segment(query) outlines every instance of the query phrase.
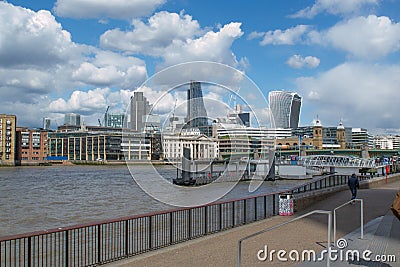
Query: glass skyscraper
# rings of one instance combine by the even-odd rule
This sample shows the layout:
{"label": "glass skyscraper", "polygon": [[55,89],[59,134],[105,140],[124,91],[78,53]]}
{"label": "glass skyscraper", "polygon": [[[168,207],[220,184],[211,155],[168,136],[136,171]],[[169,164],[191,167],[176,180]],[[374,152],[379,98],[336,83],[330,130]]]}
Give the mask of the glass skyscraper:
{"label": "glass skyscraper", "polygon": [[190,81],[190,88],[187,92],[187,123],[189,127],[198,127],[202,132],[202,128],[208,126],[207,114],[203,100],[202,90],[200,82]]}
{"label": "glass skyscraper", "polygon": [[298,94],[294,92],[278,91],[271,91],[269,94],[269,103],[271,112],[274,119],[275,124],[275,128],[290,128],[294,129],[298,127],[300,114],[301,102],[301,98]]}
{"label": "glass skyscraper", "polygon": [[81,118],[79,114],[71,113],[66,113],[64,119],[64,123],[65,125],[80,126],[81,124]]}

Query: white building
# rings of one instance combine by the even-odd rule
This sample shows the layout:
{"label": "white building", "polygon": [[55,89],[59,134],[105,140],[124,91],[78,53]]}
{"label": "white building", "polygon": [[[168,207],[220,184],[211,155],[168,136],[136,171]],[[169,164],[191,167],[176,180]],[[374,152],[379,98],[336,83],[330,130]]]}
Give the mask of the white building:
{"label": "white building", "polygon": [[130,161],[136,161],[151,160],[151,139],[146,134],[142,133],[136,133],[128,132],[123,134],[121,145],[121,151],[124,155],[125,160]]}
{"label": "white building", "polygon": [[[224,159],[232,157],[237,158],[252,158],[256,159],[263,158],[267,158],[271,150],[274,149],[275,144],[274,140],[276,136],[276,129],[265,128],[246,127],[242,125],[221,123],[215,123],[213,126],[213,136],[219,140],[219,158]],[[291,132],[290,129],[282,129],[284,132],[283,136],[291,136]]]}
{"label": "white building", "polygon": [[374,137],[374,147],[380,149],[391,149],[398,150],[399,148],[399,141],[400,137],[398,136],[393,136],[391,135],[387,136],[383,135],[379,135]]}
{"label": "white building", "polygon": [[204,135],[200,134],[199,130],[195,131],[183,131],[180,133],[171,133],[162,135],[163,153],[164,159],[174,162],[180,162],[183,156],[183,148],[185,147],[190,149],[190,156],[192,160],[213,160],[218,158],[219,154],[219,148],[217,140],[213,138],[210,138]]}
{"label": "white building", "polygon": [[254,138],[287,138],[293,136],[290,128],[285,129],[283,128],[277,128],[255,127],[247,127],[243,125],[234,124],[226,123],[213,123],[213,137],[218,138],[221,136],[250,136]]}
{"label": "white building", "polygon": [[352,140],[351,147],[354,148],[361,148],[365,146],[372,148],[374,147],[373,137],[372,135],[368,133],[367,129],[361,128],[352,128]]}

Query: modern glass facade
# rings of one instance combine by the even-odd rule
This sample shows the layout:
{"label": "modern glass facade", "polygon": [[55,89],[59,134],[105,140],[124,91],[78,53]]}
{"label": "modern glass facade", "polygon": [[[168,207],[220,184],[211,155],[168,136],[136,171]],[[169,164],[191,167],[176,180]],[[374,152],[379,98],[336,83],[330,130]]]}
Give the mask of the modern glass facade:
{"label": "modern glass facade", "polygon": [[125,114],[114,114],[106,113],[104,117],[105,117],[105,125],[106,127],[119,128],[126,128],[127,124],[127,120]]}
{"label": "modern glass facade", "polygon": [[207,113],[204,105],[202,91],[200,82],[190,81],[190,88],[187,92],[187,123],[189,127],[195,127],[199,128],[202,133],[203,133],[202,129],[208,125]]}
{"label": "modern glass facade", "polygon": [[297,128],[298,126],[300,114],[301,104],[301,98],[298,94],[293,92],[279,91],[271,91],[269,94],[269,101],[270,109],[272,113],[274,120],[275,124],[275,128]]}
{"label": "modern glass facade", "polygon": [[66,116],[65,117],[64,124],[67,125],[80,126],[81,124],[81,118],[79,114],[72,113],[68,113],[64,115]]}

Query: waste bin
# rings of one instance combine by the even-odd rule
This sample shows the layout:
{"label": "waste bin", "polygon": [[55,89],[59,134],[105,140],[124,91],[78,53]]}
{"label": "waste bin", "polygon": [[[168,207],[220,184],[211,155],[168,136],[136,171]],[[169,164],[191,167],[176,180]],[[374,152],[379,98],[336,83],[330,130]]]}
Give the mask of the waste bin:
{"label": "waste bin", "polygon": [[290,216],[294,214],[294,199],[292,194],[280,194],[279,197],[279,215],[282,216]]}

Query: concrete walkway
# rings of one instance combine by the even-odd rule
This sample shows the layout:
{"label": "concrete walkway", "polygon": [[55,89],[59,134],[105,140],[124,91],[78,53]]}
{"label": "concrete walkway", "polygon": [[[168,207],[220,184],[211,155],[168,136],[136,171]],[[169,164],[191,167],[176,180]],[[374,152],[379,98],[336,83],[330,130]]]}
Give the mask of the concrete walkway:
{"label": "concrete walkway", "polygon": [[[237,266],[238,240],[256,232],[293,219],[294,216],[288,217],[276,216],[271,218],[226,231],[190,241],[109,264],[108,266],[120,267],[143,266]],[[284,250],[288,253],[293,250],[299,251],[310,250],[320,251],[327,247],[327,216],[316,214],[289,224],[277,229],[245,241],[242,245],[242,266],[296,266],[302,262],[289,260],[285,262],[278,261],[276,252],[272,260],[269,258],[265,261],[260,261],[256,254],[267,246],[268,252],[272,250]],[[388,184],[383,183],[377,187],[358,190],[358,198],[364,199],[364,222],[366,223],[388,214],[392,202],[397,192],[400,188],[400,181],[389,182]],[[338,239],[360,228],[360,205],[355,204],[345,206],[337,212],[338,223],[337,234]],[[331,195],[325,199],[314,204],[302,211],[295,214],[297,216],[316,209],[325,210],[332,210],[349,200],[351,195],[349,189]],[[392,238],[389,233],[390,243],[395,248],[400,248],[400,238]],[[395,262],[385,266],[400,266],[400,258]]]}

